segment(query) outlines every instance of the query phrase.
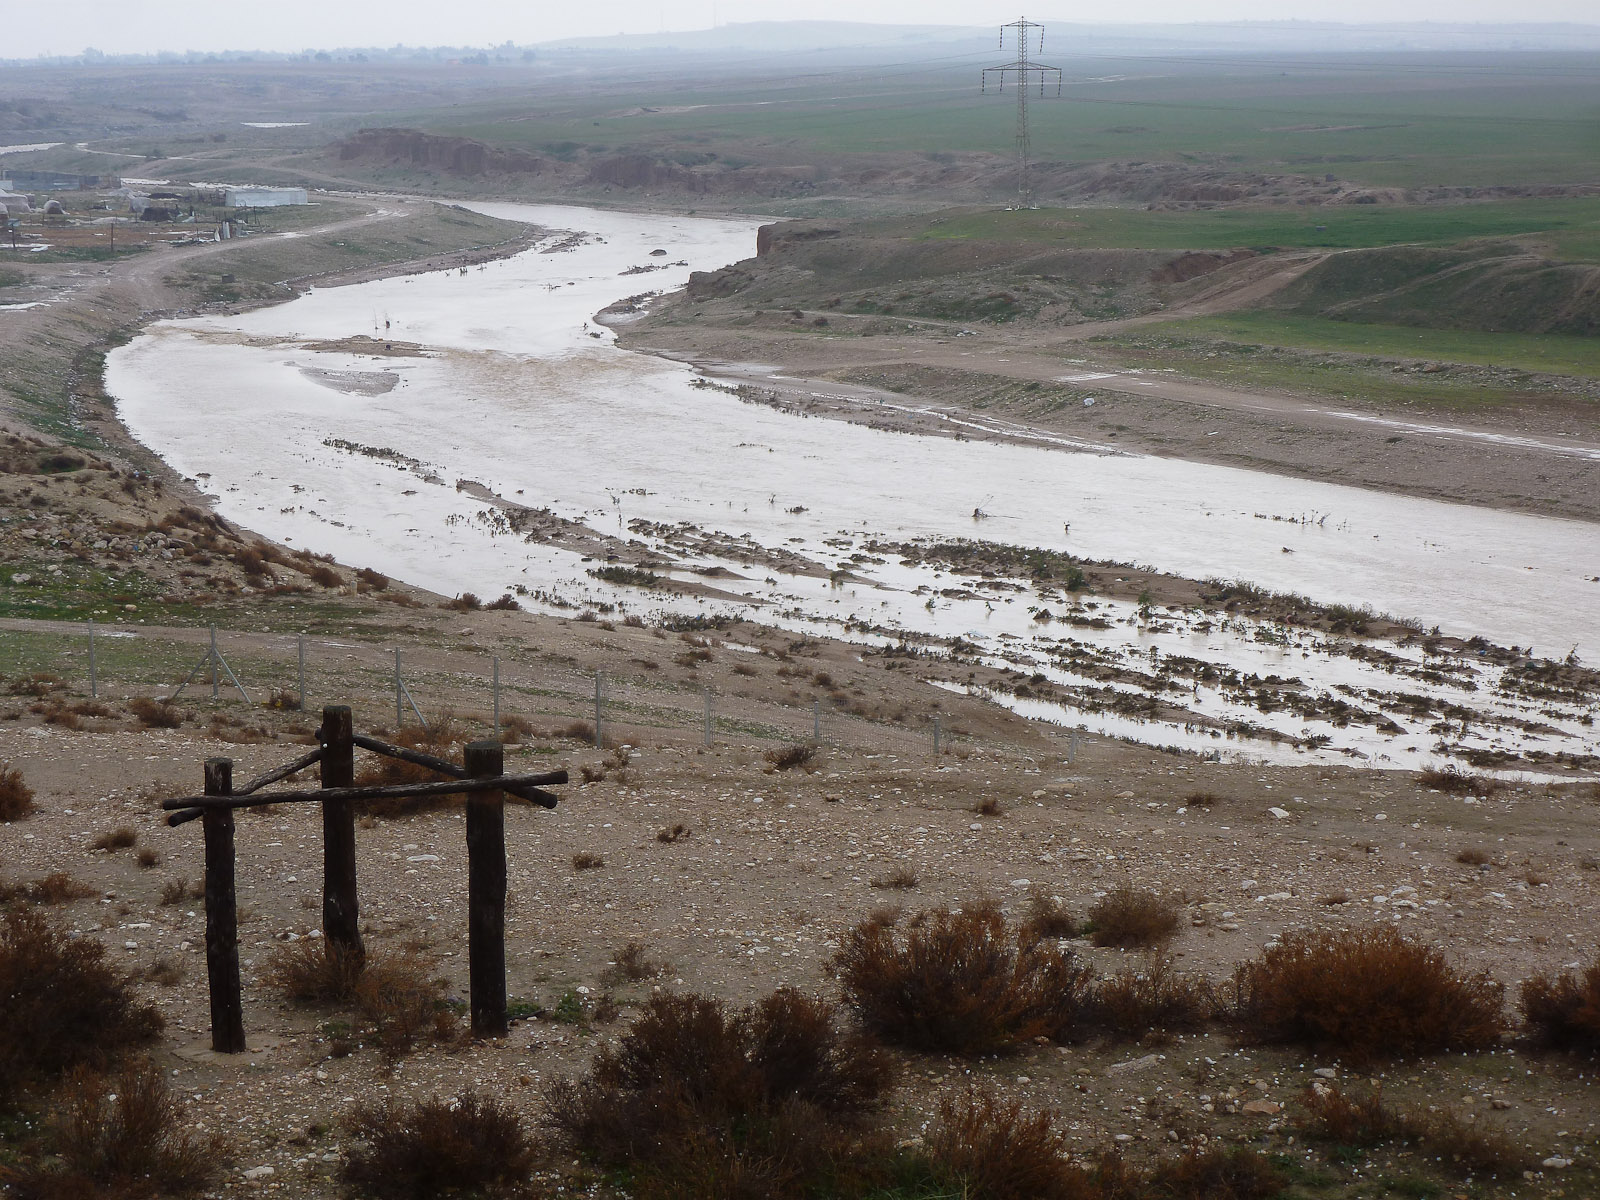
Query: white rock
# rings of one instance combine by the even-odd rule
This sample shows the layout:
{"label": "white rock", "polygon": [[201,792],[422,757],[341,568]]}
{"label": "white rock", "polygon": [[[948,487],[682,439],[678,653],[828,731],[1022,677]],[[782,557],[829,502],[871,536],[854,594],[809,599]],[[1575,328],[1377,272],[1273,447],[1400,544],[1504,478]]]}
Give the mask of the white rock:
{"label": "white rock", "polygon": [[1551,1156],[1541,1161],[1541,1166],[1550,1169],[1564,1169],[1572,1164],[1572,1160],[1561,1156]]}
{"label": "white rock", "polygon": [[1276,819],[1284,819],[1292,816],[1287,810],[1277,807],[1269,807],[1268,812]]}
{"label": "white rock", "polygon": [[262,1165],[247,1169],[243,1173],[244,1179],[252,1181],[276,1175],[275,1168],[269,1165]]}

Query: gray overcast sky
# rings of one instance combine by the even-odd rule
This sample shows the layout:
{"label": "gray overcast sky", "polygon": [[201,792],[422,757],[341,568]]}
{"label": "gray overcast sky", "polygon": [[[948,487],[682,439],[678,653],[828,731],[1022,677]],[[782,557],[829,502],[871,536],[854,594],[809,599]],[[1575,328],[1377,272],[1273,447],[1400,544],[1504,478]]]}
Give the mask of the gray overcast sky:
{"label": "gray overcast sky", "polygon": [[0,28],[0,57],[23,58],[43,54],[75,54],[90,46],[108,53],[234,49],[295,50],[360,45],[491,45],[509,40],[522,44],[575,36],[702,29],[718,23],[805,18],[893,23],[997,25],[1023,14],[1042,22],[1169,22],[1306,19],[1354,23],[1403,21],[1492,22],[1596,21],[1595,0],[1287,0],[1093,0],[1073,5],[1047,0],[1034,4],[1001,0],[811,0],[803,7],[774,0],[604,0],[597,4],[517,0],[283,0],[257,4],[196,4],[189,0],[84,0],[73,4],[45,0],[11,0]]}

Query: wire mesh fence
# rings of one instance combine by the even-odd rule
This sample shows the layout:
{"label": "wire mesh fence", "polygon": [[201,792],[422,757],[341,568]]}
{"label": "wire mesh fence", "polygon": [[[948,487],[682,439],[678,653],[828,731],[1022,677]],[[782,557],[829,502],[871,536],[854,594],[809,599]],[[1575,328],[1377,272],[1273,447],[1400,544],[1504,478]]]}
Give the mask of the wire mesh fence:
{"label": "wire mesh fence", "polygon": [[88,622],[0,633],[0,639],[13,642],[14,693],[24,693],[31,678],[41,693],[58,686],[101,700],[173,702],[311,712],[331,697],[360,704],[376,720],[393,716],[395,730],[458,717],[482,721],[497,730],[581,736],[598,747],[632,743],[649,737],[703,743],[815,743],[913,754],[951,752],[967,738],[932,701],[921,711],[872,712],[816,696],[789,703],[722,693],[716,688],[648,671],[587,670],[540,653],[499,653],[469,645],[385,644],[316,635],[279,634],[206,628],[104,626]]}

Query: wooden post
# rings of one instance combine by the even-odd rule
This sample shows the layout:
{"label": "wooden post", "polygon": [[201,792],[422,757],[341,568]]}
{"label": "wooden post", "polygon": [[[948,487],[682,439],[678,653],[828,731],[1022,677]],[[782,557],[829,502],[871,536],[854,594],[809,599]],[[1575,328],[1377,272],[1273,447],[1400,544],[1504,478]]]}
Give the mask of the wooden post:
{"label": "wooden post", "polygon": [[[207,810],[202,817],[205,861],[205,942],[213,1051],[219,1053],[240,1053],[247,1050],[243,1025],[235,884],[234,818],[230,809]],[[224,797],[232,793],[232,760],[214,757],[204,763],[204,794]]]}
{"label": "wooden post", "polygon": [[[359,913],[356,872],[354,812],[350,800],[332,800],[322,802],[324,854],[323,903],[323,931],[331,949],[354,955],[357,963],[364,962],[364,948],[358,927]],[[353,717],[348,705],[325,706],[319,734],[324,750],[320,765],[322,788],[353,786],[354,766]]]}
{"label": "wooden post", "polygon": [[[476,1037],[497,1037],[507,1034],[504,918],[507,883],[503,792],[470,792],[465,805],[469,879],[468,914],[471,1029]],[[464,765],[471,778],[495,777],[503,774],[503,745],[497,739],[470,742],[464,749]]]}

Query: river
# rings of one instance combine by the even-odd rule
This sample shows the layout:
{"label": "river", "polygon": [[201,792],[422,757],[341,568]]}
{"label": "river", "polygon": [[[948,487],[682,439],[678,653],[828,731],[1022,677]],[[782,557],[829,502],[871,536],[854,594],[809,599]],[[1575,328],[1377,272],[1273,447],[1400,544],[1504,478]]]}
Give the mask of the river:
{"label": "river", "polygon": [[[980,656],[1083,682],[1056,629],[1034,620],[1041,600],[1020,593],[968,595],[935,569],[858,558],[869,541],[973,538],[1066,551],[1085,558],[1135,562],[1190,577],[1238,579],[1324,601],[1354,604],[1558,657],[1600,653],[1600,540],[1594,525],[1402,497],[1174,459],[901,434],[782,412],[706,386],[689,367],[620,349],[592,316],[620,298],[683,286],[691,269],[710,270],[752,254],[757,222],[481,203],[474,209],[558,231],[528,253],[478,267],[315,290],[296,301],[244,314],[161,322],[108,358],[107,384],[135,436],[215,496],[221,516],[268,536],[445,593],[493,596],[516,587],[567,603],[662,607],[661,599],[597,581],[580,555],[511,534],[483,499],[484,491],[628,540],[632,521],[687,527],[702,549],[687,566],[723,566],[722,597],[673,601],[675,611],[755,609],[759,619],[874,640],[900,631],[964,637]],[[1132,659],[1199,653],[1240,672],[1292,672],[1322,694],[1396,685],[1319,640],[1283,630],[1221,629],[1193,614],[1144,615],[1104,602],[1094,613],[1108,628],[1069,631],[1096,654]],[[1256,724],[1331,740],[1310,752],[1415,766],[1436,742],[1423,730],[1407,739],[1252,712]],[[1203,748],[1216,732],[1068,709],[1037,714],[1167,744]],[[1546,717],[1548,744],[1595,751],[1578,706]],[[798,553],[824,569],[809,575],[756,566],[756,549]],[[1190,710],[1223,721],[1234,701],[1196,686]],[[1264,758],[1290,753],[1262,740],[1251,745]],[[841,567],[856,572],[848,587],[826,577]],[[1464,696],[1495,681],[1477,670]],[[727,539],[749,539],[750,553],[729,551]]]}

